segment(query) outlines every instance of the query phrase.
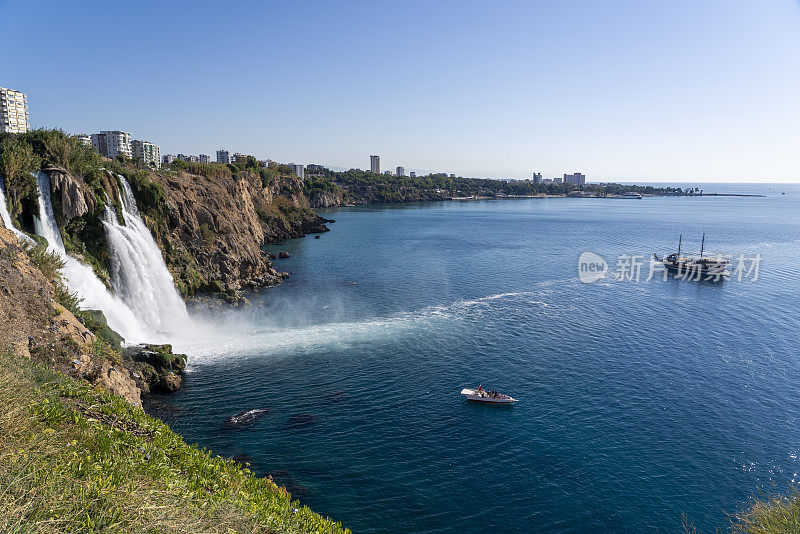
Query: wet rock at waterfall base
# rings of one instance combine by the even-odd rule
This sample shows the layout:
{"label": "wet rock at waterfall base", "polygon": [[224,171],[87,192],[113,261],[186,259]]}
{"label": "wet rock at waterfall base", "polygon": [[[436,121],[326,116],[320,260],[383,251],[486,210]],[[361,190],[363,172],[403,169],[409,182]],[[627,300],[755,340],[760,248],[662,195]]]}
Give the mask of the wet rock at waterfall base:
{"label": "wet rock at waterfall base", "polygon": [[180,387],[182,382],[182,378],[174,372],[170,371],[161,376],[159,380],[155,385],[155,389],[161,392],[167,393],[171,393],[178,390]]}
{"label": "wet rock at waterfall base", "polygon": [[173,353],[171,345],[167,344],[160,345],[148,344],[125,347],[123,355],[128,362],[126,365],[135,381],[144,394],[156,391],[167,393],[171,393],[179,389],[182,383],[181,375],[185,369],[187,359],[186,355]]}
{"label": "wet rock at waterfall base", "polygon": [[265,408],[258,408],[241,412],[226,419],[226,426],[230,428],[241,428],[249,426],[263,417],[272,413],[272,410]]}

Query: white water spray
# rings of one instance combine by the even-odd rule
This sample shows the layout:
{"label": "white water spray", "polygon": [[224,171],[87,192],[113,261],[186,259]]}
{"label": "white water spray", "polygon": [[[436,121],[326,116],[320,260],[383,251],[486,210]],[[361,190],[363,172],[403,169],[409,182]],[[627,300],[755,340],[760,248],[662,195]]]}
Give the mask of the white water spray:
{"label": "white water spray", "polygon": [[98,309],[103,312],[110,327],[125,338],[126,344],[139,343],[153,340],[153,336],[148,333],[134,313],[124,302],[110,292],[94,273],[91,267],[70,256],[66,253],[60,232],[55,222],[51,200],[50,180],[46,173],[40,172],[37,177],[40,211],[39,218],[35,220],[36,232],[48,241],[48,250],[59,255],[65,263],[62,273],[68,288],[83,299],[81,307],[85,309]]}
{"label": "white water spray", "polygon": [[111,254],[112,285],[115,291],[145,325],[154,331],[174,334],[184,332],[191,321],[183,300],[175,288],[173,278],[166,266],[160,251],[149,230],[140,216],[129,184],[123,176],[118,175],[122,188],[120,195],[124,225],[120,223],[113,208],[107,204],[103,223],[105,227]]}

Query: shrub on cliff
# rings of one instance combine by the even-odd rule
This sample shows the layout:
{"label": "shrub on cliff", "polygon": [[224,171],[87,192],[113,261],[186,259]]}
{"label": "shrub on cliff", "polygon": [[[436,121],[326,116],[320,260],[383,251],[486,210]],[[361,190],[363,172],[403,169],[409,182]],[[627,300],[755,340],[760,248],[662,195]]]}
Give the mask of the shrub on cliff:
{"label": "shrub on cliff", "polygon": [[35,153],[32,146],[24,141],[18,136],[11,134],[0,134],[0,177],[4,178],[9,212],[13,218],[19,217],[22,207],[21,203],[23,199],[29,198],[38,207],[38,191],[36,179],[31,173],[39,169],[41,161],[40,157]]}

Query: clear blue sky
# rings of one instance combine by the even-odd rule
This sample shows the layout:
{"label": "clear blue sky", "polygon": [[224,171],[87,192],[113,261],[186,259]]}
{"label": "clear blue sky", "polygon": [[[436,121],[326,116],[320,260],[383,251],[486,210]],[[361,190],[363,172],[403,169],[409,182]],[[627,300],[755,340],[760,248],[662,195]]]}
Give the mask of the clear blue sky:
{"label": "clear blue sky", "polygon": [[524,177],[537,170],[548,176],[581,170],[592,180],[733,181],[797,181],[800,177],[800,7],[796,0],[684,0],[412,1],[148,2],[0,0],[0,85],[28,93],[32,125],[85,133],[118,128],[161,145],[163,153],[213,153],[219,146],[279,161],[368,168],[370,154],[381,154],[383,168],[439,170],[473,176]]}

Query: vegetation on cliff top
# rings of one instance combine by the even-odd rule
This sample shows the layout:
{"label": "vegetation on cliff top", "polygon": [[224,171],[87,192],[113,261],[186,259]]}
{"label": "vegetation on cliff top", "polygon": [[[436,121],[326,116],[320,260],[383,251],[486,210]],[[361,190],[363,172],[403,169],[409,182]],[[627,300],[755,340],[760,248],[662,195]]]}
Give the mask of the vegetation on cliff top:
{"label": "vegetation on cliff top", "polygon": [[221,458],[187,444],[162,423],[117,397],[27,360],[17,359],[4,352],[0,353],[0,402],[4,407],[0,421],[0,532],[304,532],[332,533],[347,532],[338,524],[291,500],[291,496],[268,478],[260,478],[231,460]]}

